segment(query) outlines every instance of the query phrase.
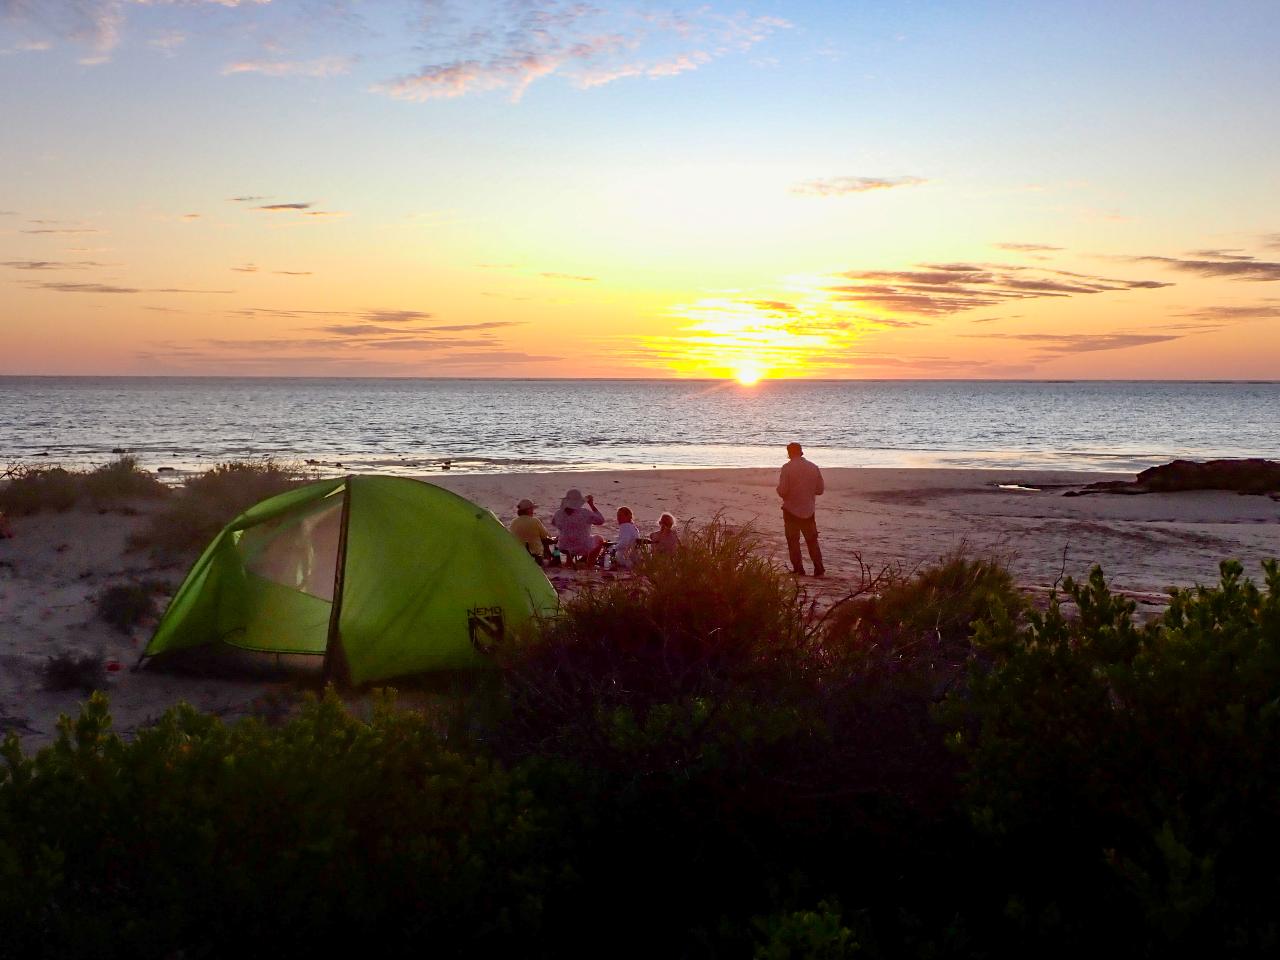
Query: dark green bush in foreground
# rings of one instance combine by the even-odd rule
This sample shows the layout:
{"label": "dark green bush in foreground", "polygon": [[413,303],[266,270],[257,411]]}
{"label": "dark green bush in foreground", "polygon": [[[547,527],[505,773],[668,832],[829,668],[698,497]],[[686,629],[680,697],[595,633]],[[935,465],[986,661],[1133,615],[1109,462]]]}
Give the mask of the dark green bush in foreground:
{"label": "dark green bush in foreground", "polygon": [[1280,571],[1268,564],[1265,590],[1225,564],[1221,586],[1177,594],[1167,615],[1147,627],[1133,624],[1133,605],[1109,594],[1100,574],[1074,585],[1045,613],[1023,612],[1003,571],[982,561],[954,557],[816,624],[807,618],[789,580],[756,566],[738,533],[720,527],[695,544],[692,560],[580,599],[509,663],[458,736],[445,742],[434,721],[381,704],[368,721],[354,719],[330,696],[279,728],[249,721],[230,727],[181,707],[126,744],[106,732],[103,700],[95,699],[55,746],[29,759],[9,740],[0,774],[0,954],[20,956],[305,956],[356,939],[386,955],[789,957],[1258,956],[1275,952],[1280,862]]}
{"label": "dark green bush in foreground", "polygon": [[1269,560],[1264,591],[1243,577],[1239,563],[1223,563],[1220,586],[1176,592],[1165,616],[1146,626],[1134,625],[1134,603],[1111,594],[1097,568],[1087,584],[1065,583],[1079,616],[1068,618],[1057,602],[1022,628],[1000,616],[979,625],[974,644],[992,658],[948,704],[955,746],[966,760],[969,810],[991,853],[1001,856],[1006,913],[1029,942],[1054,941],[1064,950],[1086,947],[1109,924],[1112,944],[1144,952],[1180,952],[1190,955],[1264,955],[1280,947],[1280,720],[1280,566]]}
{"label": "dark green bush in foreground", "polygon": [[110,733],[105,699],[95,696],[76,721],[64,720],[57,744],[27,759],[11,737],[0,752],[0,954],[11,957],[172,956],[322,956],[333,946],[363,941],[384,955],[461,954],[465,949],[509,948],[538,931],[542,900],[556,892],[555,865],[538,851],[546,828],[522,780],[481,757],[468,757],[446,750],[420,715],[379,707],[368,722],[356,721],[333,696],[306,705],[296,719],[277,729],[249,720],[231,727],[186,707],[174,709],[128,744]]}

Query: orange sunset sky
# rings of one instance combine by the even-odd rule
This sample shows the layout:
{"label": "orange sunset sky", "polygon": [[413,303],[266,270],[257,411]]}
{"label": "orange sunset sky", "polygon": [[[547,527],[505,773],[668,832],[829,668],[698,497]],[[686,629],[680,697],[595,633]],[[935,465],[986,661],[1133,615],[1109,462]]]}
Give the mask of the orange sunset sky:
{"label": "orange sunset sky", "polygon": [[1275,2],[702,4],[297,0],[0,0],[0,374],[616,377],[1275,378],[1280,370],[1280,8]]}

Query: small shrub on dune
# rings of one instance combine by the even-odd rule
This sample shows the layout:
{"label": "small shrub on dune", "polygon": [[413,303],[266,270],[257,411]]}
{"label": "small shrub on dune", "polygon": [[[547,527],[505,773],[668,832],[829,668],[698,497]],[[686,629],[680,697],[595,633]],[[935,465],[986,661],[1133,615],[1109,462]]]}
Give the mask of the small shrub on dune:
{"label": "small shrub on dune", "polygon": [[12,515],[29,515],[45,511],[63,512],[73,507],[79,498],[80,493],[75,474],[60,467],[32,468],[20,467],[13,471],[6,485],[0,489],[0,509]]}
{"label": "small shrub on dune", "polygon": [[86,498],[95,505],[104,506],[140,499],[156,499],[169,494],[169,488],[150,473],[138,467],[136,457],[122,456],[117,460],[89,471],[82,476],[81,484]]}
{"label": "small shrub on dune", "polygon": [[223,463],[186,481],[161,511],[153,514],[147,527],[131,543],[136,548],[148,548],[165,558],[183,557],[202,550],[220,529],[246,509],[260,501],[297,486],[307,480],[302,468],[291,464],[283,464],[268,458],[260,461],[243,461]]}
{"label": "small shrub on dune", "polygon": [[61,467],[20,467],[13,471],[7,484],[0,492],[0,509],[18,515],[26,515],[46,511],[64,511],[81,504],[103,507],[119,506],[130,501],[163,497],[168,493],[168,488],[145,470],[139,468],[135,458],[125,456],[89,471],[65,469]]}
{"label": "small shrub on dune", "polygon": [[167,589],[168,585],[157,581],[112,586],[99,595],[96,601],[98,616],[121,632],[125,632],[157,612],[156,594]]}
{"label": "small shrub on dune", "polygon": [[48,657],[41,671],[44,689],[51,691],[77,690],[87,696],[106,687],[106,671],[104,659],[101,654],[76,654],[69,651],[65,651],[59,654]]}

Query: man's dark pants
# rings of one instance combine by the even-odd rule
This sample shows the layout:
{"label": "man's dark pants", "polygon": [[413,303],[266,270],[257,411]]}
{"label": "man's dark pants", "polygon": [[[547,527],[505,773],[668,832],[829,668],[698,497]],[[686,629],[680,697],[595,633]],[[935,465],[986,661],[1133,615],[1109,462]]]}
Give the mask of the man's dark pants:
{"label": "man's dark pants", "polygon": [[803,535],[807,549],[813,565],[815,575],[822,575],[825,571],[820,547],[818,541],[818,534],[815,515],[805,518],[800,518],[783,509],[784,527],[791,565],[794,572],[801,572],[803,569],[799,538]]}

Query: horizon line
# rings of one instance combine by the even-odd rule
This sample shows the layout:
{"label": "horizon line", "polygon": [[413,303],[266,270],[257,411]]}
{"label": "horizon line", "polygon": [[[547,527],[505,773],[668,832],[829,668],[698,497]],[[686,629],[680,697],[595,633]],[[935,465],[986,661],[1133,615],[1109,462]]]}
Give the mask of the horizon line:
{"label": "horizon line", "polygon": [[1280,379],[1212,377],[1118,378],[1054,377],[1036,378],[848,377],[808,377],[762,378],[748,386],[731,377],[609,377],[429,376],[252,374],[48,374],[0,373],[0,380],[227,380],[368,381],[503,382],[565,382],[703,383],[735,385],[746,391],[768,383],[1056,383],[1167,383],[1280,384]]}

